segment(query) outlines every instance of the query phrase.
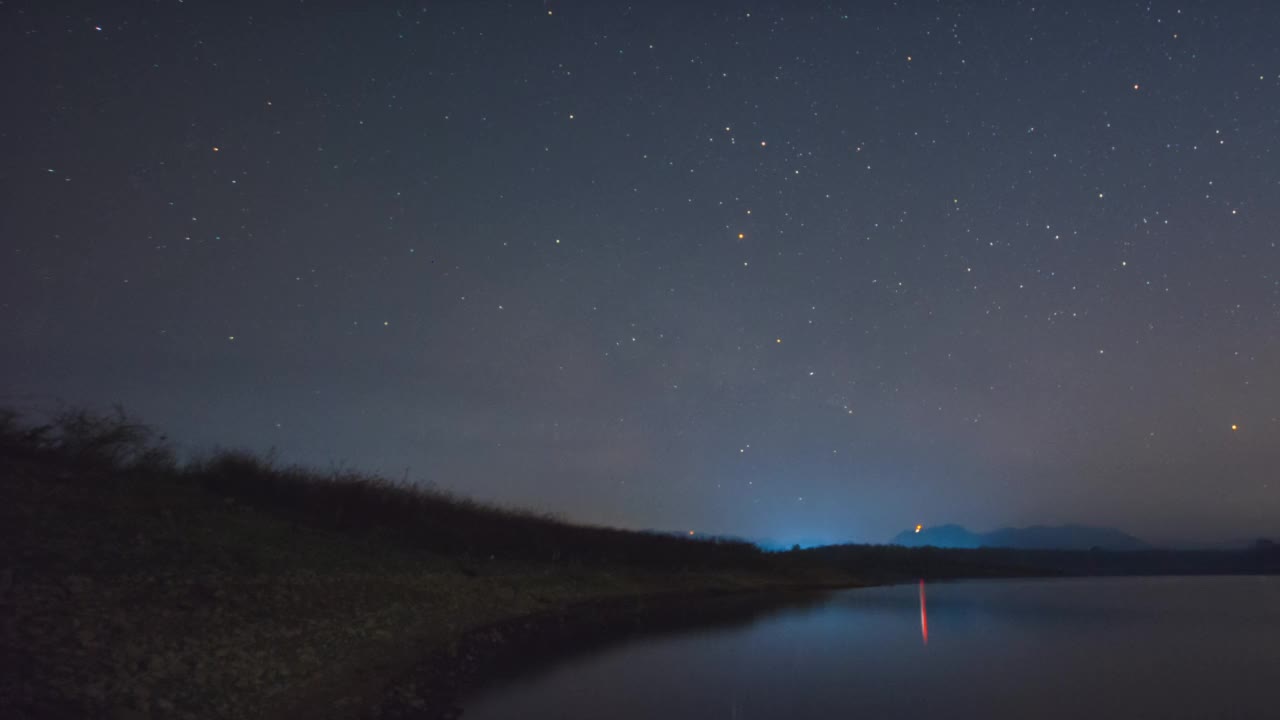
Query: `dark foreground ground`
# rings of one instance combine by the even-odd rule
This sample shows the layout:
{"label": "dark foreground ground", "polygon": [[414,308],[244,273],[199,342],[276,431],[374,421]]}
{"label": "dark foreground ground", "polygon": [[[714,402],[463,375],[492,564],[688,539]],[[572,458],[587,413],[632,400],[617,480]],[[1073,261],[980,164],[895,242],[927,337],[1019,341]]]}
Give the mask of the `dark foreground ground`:
{"label": "dark foreground ground", "polygon": [[527,513],[497,509],[355,473],[319,474],[232,452],[179,466],[145,429],[121,416],[97,417],[71,412],[35,429],[0,416],[0,667],[0,718],[244,718],[449,717],[455,693],[552,643],[589,643],[640,623],[665,627],[733,621],[779,603],[810,602],[815,589],[929,578],[1088,574],[1269,572],[1280,570],[1280,555],[1273,546],[1237,553],[1138,553],[957,550],[850,545],[771,554],[746,543],[578,526]]}
{"label": "dark foreground ground", "polygon": [[451,692],[507,644],[505,637],[542,637],[571,618],[612,626],[686,604],[693,598],[858,582],[850,573],[787,565],[745,543],[574,526],[544,517],[497,509],[356,474],[321,475],[232,453],[180,467],[140,428],[121,418],[79,418],[37,429],[0,427],[0,665],[0,716],[22,718],[94,717],[127,718],[439,716],[449,714]]}

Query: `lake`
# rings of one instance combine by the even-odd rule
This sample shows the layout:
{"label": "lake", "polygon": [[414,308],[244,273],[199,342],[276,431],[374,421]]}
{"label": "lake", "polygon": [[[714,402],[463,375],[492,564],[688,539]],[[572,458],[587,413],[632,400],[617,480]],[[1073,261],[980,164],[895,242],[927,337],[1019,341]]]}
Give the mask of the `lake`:
{"label": "lake", "polygon": [[787,718],[1280,718],[1280,577],[1163,577],[955,582],[891,586],[835,592],[807,605],[754,614],[740,623],[631,637],[548,661],[475,692],[461,702],[466,720],[521,718],[727,718],[737,720]]}

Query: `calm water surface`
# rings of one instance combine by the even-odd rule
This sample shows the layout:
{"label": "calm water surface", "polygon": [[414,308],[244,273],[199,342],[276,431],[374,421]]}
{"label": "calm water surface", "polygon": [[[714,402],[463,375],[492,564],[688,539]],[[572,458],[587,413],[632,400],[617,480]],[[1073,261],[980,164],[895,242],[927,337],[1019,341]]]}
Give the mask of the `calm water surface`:
{"label": "calm water surface", "polygon": [[820,604],[777,611],[735,626],[635,638],[559,660],[480,692],[462,702],[465,720],[508,718],[728,718],[737,719],[828,718],[1280,718],[1280,577],[1230,577],[1226,578],[1144,578],[966,582],[875,588],[834,593]]}

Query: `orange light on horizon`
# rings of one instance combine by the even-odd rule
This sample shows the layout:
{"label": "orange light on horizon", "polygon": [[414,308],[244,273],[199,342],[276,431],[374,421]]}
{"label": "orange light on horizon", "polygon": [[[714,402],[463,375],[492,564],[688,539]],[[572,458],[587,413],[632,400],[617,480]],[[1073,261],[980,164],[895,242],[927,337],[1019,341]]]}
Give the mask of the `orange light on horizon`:
{"label": "orange light on horizon", "polygon": [[1233,423],[1231,426],[1231,429],[1233,432],[1238,431],[1238,425]]}
{"label": "orange light on horizon", "polygon": [[695,535],[695,531],[691,530],[687,533],[691,536]]}
{"label": "orange light on horizon", "polygon": [[920,533],[922,530],[922,525],[918,524],[915,527],[915,533]]}

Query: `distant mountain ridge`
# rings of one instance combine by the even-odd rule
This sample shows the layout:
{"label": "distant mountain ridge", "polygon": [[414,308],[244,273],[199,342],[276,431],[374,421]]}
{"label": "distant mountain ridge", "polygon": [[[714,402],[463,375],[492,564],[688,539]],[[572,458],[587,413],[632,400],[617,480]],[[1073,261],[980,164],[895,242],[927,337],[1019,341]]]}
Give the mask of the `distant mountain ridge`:
{"label": "distant mountain ridge", "polygon": [[1108,550],[1138,550],[1150,548],[1147,543],[1116,528],[1078,525],[1045,526],[1041,525],[1019,528],[1003,528],[987,533],[976,533],[956,524],[905,530],[890,540],[891,544],[913,547],[928,546],[958,548],[1001,547],[1023,549],[1047,549],[1086,550],[1095,547]]}

